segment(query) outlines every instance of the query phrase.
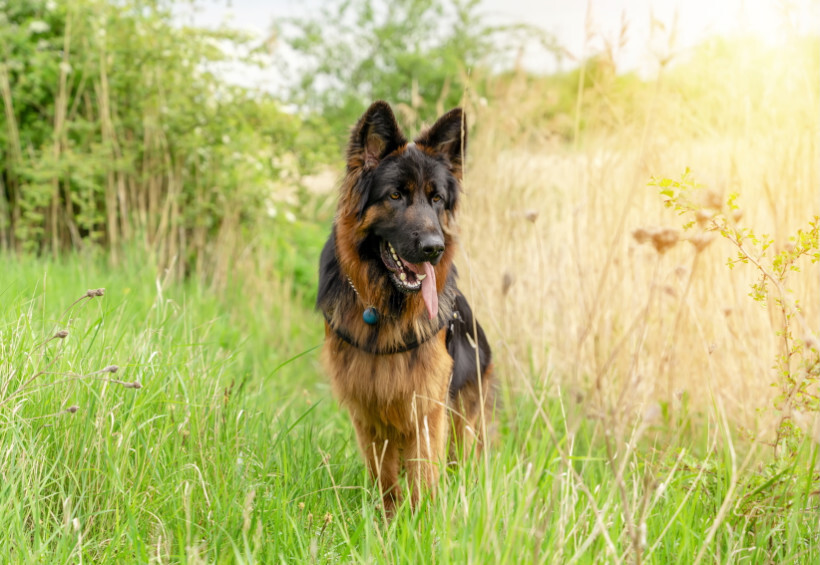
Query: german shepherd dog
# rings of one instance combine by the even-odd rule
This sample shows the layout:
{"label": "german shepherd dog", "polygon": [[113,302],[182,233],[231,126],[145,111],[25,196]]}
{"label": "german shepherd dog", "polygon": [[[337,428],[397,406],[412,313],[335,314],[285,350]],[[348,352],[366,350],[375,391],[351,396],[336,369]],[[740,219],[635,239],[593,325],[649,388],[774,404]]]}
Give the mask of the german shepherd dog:
{"label": "german shepherd dog", "polygon": [[456,216],[461,190],[463,157],[466,146],[466,126],[461,108],[450,111],[410,143],[405,139],[388,104],[378,100],[366,111],[352,130],[347,150],[347,165],[331,235],[321,253],[317,307],[325,316],[325,340],[321,359],[331,379],[335,397],[348,409],[367,468],[380,489],[386,513],[391,516],[402,497],[398,484],[401,467],[405,470],[414,509],[422,492],[434,494],[441,466],[448,456],[448,430],[452,430],[449,447],[450,458],[480,449],[494,400],[490,349],[481,326],[474,322],[471,308],[457,287],[453,262],[457,241]]}

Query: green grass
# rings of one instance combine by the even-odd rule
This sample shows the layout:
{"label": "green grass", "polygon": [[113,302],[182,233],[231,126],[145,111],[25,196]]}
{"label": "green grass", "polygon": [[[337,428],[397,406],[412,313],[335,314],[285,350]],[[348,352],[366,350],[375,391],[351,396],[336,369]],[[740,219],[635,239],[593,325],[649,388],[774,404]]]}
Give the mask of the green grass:
{"label": "green grass", "polygon": [[[546,384],[529,375],[508,373],[495,446],[478,461],[446,472],[438,497],[413,513],[406,507],[387,525],[377,506],[378,495],[368,481],[346,415],[336,406],[317,362],[322,320],[297,299],[282,316],[286,296],[268,298],[269,309],[238,286],[216,297],[199,285],[162,283],[138,260],[126,268],[107,268],[80,257],[64,262],[4,258],[0,287],[0,562],[304,563],[308,562],[441,563],[694,563],[820,563],[820,523],[817,445],[806,441],[794,457],[777,461],[763,448],[740,443],[717,405],[692,414],[682,411],[642,424],[596,420],[592,411],[561,393],[557,374]],[[105,296],[85,299],[70,307],[88,289],[105,287]],[[70,333],[65,339],[48,339],[63,328]],[[113,364],[119,371],[93,374]],[[113,380],[142,385],[131,389]]]}

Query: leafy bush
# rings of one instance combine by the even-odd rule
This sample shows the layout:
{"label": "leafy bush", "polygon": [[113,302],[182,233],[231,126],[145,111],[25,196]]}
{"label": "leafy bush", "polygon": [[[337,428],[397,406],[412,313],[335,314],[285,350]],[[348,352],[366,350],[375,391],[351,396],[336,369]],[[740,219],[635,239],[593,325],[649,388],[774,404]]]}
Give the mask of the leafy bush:
{"label": "leafy bush", "polygon": [[488,93],[484,79],[492,76],[495,70],[509,66],[513,54],[531,38],[552,49],[552,43],[544,32],[527,25],[503,26],[489,25],[479,10],[480,0],[398,0],[390,3],[378,0],[326,1],[317,16],[289,21],[280,29],[298,64],[290,69],[292,83],[288,98],[304,109],[323,116],[337,137],[328,141],[328,152],[338,151],[348,129],[373,100],[384,99],[394,104],[399,121],[410,130],[425,122],[429,123],[449,108],[459,105],[468,91],[480,96]]}
{"label": "leafy bush", "polygon": [[0,130],[0,248],[48,253],[100,244],[111,248],[115,261],[120,245],[134,241],[154,252],[161,267],[174,264],[179,272],[207,273],[216,254],[231,254],[227,246],[238,228],[258,218],[278,173],[273,160],[299,134],[299,121],[281,111],[273,97],[228,83],[215,72],[215,66],[228,60],[227,52],[246,52],[240,59],[252,65],[254,54],[247,37],[230,30],[211,31],[178,26],[171,17],[172,2],[126,0],[120,3],[101,0],[8,0],[0,17],[0,95],[4,109]]}

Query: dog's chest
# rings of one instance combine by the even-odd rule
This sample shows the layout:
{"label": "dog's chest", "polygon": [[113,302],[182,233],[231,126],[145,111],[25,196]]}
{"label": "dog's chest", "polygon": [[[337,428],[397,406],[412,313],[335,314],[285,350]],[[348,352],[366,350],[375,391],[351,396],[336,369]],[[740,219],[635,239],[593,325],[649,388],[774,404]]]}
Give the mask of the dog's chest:
{"label": "dog's chest", "polygon": [[348,407],[355,416],[377,417],[385,423],[400,429],[408,426],[413,405],[417,414],[425,414],[446,402],[452,370],[452,359],[446,350],[444,330],[435,337],[406,353],[378,355],[367,353],[343,343],[335,336],[329,335],[325,342],[322,356],[323,362],[330,376],[335,394],[341,403]]}

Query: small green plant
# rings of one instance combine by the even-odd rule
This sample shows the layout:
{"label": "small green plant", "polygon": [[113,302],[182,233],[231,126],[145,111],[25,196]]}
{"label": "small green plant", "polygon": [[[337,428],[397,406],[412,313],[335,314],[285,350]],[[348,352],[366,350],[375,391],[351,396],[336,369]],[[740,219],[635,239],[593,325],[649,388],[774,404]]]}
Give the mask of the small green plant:
{"label": "small green plant", "polygon": [[815,413],[820,411],[820,396],[817,391],[820,380],[820,362],[817,337],[805,319],[800,300],[790,287],[791,276],[800,272],[808,261],[811,265],[820,261],[820,247],[817,242],[820,231],[820,217],[814,216],[806,228],[800,229],[784,244],[776,245],[774,238],[768,234],[758,234],[752,227],[741,227],[742,212],[738,204],[739,194],[734,192],[724,197],[697,184],[688,167],[678,180],[666,178],[653,178],[649,185],[658,187],[666,205],[685,217],[684,231],[697,230],[690,238],[697,247],[698,242],[708,243],[717,233],[735,248],[735,255],[727,260],[727,266],[732,269],[739,265],[750,265],[758,272],[748,296],[761,304],[773,306],[780,315],[776,334],[782,345],[774,364],[777,380],[772,384],[780,389],[774,404],[781,414],[773,447],[776,453],[794,453],[803,435],[802,429],[793,422],[793,413]]}
{"label": "small green plant", "polygon": [[[140,389],[143,385],[138,381],[123,381],[112,377],[119,369],[119,365],[109,365],[99,370],[82,373],[58,370],[58,362],[65,351],[64,343],[70,332],[65,329],[55,329],[49,337],[29,346],[22,340],[10,344],[9,350],[17,351],[18,355],[26,360],[20,367],[15,365],[16,360],[10,354],[7,359],[0,359],[0,403],[0,416],[5,416],[4,410],[15,413],[32,394],[43,389],[65,385],[79,381],[90,381],[94,380],[119,385],[127,389]],[[98,288],[88,290],[68,307],[60,318],[65,318],[78,304],[104,296],[105,288]],[[73,404],[54,413],[36,416],[27,420],[48,418],[77,413],[80,407]],[[51,342],[57,343],[56,348],[48,349]],[[50,377],[47,382],[41,382]]]}

